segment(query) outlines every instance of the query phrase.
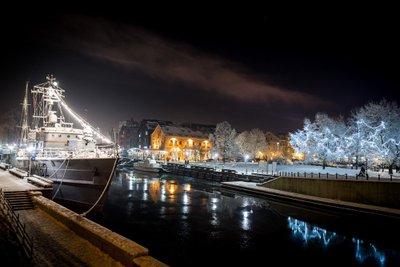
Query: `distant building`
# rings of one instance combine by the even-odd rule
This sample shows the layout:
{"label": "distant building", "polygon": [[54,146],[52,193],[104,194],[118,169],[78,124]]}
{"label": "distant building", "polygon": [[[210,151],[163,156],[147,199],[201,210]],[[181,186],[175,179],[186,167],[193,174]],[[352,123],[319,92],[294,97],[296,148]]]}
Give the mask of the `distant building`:
{"label": "distant building", "polygon": [[139,122],[135,121],[132,119],[126,121],[120,122],[119,126],[118,137],[118,143],[121,149],[129,149],[133,147],[137,147],[138,143],[138,138]]}
{"label": "distant building", "polygon": [[212,143],[208,138],[210,133],[214,133],[215,129],[215,126],[197,124],[187,123],[180,123],[182,124],[166,125],[158,125],[153,132],[151,136],[151,140],[152,148],[155,154],[156,158],[161,159],[175,161],[181,161],[185,160],[194,161],[206,160],[211,158],[211,153]]}
{"label": "distant building", "polygon": [[151,142],[151,135],[156,127],[159,125],[171,125],[174,123],[170,121],[169,121],[150,119],[143,119],[140,124],[137,135],[138,137],[138,142],[136,147],[140,149],[152,149]]}

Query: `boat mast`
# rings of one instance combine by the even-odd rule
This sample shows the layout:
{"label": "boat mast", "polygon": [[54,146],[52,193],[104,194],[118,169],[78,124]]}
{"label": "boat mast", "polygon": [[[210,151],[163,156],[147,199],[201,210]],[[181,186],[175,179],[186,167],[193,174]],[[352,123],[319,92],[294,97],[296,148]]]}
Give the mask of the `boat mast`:
{"label": "boat mast", "polygon": [[20,146],[27,143],[28,137],[29,126],[28,125],[28,108],[29,104],[28,99],[28,86],[29,82],[27,80],[26,84],[25,93],[23,103],[21,103],[22,107],[21,127],[21,133],[19,145]]}

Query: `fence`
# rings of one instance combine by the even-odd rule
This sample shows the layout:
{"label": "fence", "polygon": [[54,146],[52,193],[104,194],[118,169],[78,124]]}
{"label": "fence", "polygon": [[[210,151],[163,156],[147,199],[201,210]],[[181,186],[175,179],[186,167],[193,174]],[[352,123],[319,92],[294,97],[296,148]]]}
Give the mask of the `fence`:
{"label": "fence", "polygon": [[25,228],[25,224],[23,225],[20,220],[19,215],[20,214],[16,214],[6,198],[2,189],[0,187],[0,209],[3,214],[4,214],[12,229],[16,235],[19,243],[22,247],[24,252],[29,259],[32,259],[33,255],[33,239],[27,235]]}
{"label": "fence", "polygon": [[322,173],[316,173],[310,172],[312,173],[302,172],[290,172],[280,171],[276,173],[278,176],[293,177],[309,178],[313,178],[324,179],[322,178],[331,179],[342,179],[349,180],[347,179],[364,180],[388,180],[393,181],[393,175],[391,175],[387,178],[383,178],[379,175],[376,177],[369,177],[368,174],[365,176],[356,175],[354,176],[346,174],[342,174],[334,173],[336,174]]}

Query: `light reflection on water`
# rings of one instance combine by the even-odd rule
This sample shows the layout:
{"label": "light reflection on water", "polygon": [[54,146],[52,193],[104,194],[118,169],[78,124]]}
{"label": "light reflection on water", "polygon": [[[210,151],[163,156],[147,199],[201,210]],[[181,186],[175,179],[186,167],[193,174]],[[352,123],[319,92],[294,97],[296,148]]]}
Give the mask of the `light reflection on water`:
{"label": "light reflection on water", "polygon": [[[346,237],[316,226],[294,218],[288,216],[288,224],[294,236],[302,240],[307,244],[311,240],[318,241],[321,245],[325,247],[329,247],[333,242],[340,240],[342,243],[346,238]],[[355,246],[355,258],[361,263],[365,262],[368,258],[372,258],[376,260],[381,266],[385,266],[385,254],[381,251],[379,251],[375,245],[370,243],[367,243],[360,239],[352,238],[352,242]]]}
{"label": "light reflection on water", "polygon": [[[214,187],[191,178],[167,175],[160,176],[135,173],[116,175],[110,188],[103,216],[106,224],[112,229],[150,249],[150,255],[172,266],[207,266],[208,260],[201,255],[211,255],[224,263],[220,266],[236,266],[240,265],[255,266],[257,262],[264,260],[266,256],[272,261],[273,259],[281,261],[283,265],[291,260],[310,266],[314,264],[324,266],[327,256],[335,266],[342,264],[349,265],[370,266],[372,257],[376,262],[374,266],[391,266],[388,262],[399,262],[398,251],[388,254],[386,248],[379,245],[366,243],[359,239],[352,239],[309,223],[285,216],[268,200],[220,191],[218,187]],[[282,258],[278,256],[282,251],[294,257]]]}

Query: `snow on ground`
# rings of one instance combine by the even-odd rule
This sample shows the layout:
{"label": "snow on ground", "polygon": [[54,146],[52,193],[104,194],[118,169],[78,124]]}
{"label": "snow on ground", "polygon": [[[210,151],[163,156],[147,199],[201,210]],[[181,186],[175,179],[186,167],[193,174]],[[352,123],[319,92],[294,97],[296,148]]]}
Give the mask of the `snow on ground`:
{"label": "snow on ground", "polygon": [[[360,168],[356,169],[335,167],[327,167],[324,169],[320,166],[300,164],[296,165],[276,165],[276,170],[274,170],[274,173],[279,172],[296,172],[302,173],[306,172],[307,174],[311,173],[318,174],[316,173],[326,174],[326,173],[334,175],[337,173],[339,175],[345,175],[354,176],[360,172]],[[248,173],[249,174],[255,172],[262,173],[266,173],[267,171],[266,163],[252,163],[236,162],[232,163],[212,162],[200,163],[196,162],[191,164],[194,165],[215,168],[216,170],[227,169],[233,169],[240,173],[244,174]],[[371,177],[378,177],[379,174],[381,178],[390,178],[390,176],[387,169],[383,172],[379,171],[379,172],[368,170],[368,175]],[[273,165],[269,164],[268,169],[268,173],[272,175],[272,166]],[[400,178],[400,173],[395,173],[394,169],[393,178]]]}

